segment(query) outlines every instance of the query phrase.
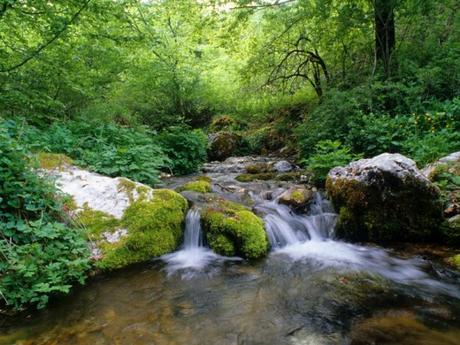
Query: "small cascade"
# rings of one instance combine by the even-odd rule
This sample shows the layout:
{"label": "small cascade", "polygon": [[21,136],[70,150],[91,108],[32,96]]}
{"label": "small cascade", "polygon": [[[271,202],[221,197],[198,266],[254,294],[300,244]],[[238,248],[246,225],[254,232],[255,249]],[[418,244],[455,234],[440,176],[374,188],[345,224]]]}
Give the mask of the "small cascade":
{"label": "small cascade", "polygon": [[203,271],[213,263],[218,263],[229,259],[218,255],[204,245],[204,241],[200,221],[200,210],[197,208],[191,208],[186,215],[186,220],[184,236],[184,242],[181,249],[173,253],[162,256],[161,259],[167,263],[166,270],[169,276],[177,272],[181,272],[184,279],[189,279],[193,277],[199,272]]}
{"label": "small cascade", "polygon": [[203,241],[201,228],[200,221],[200,213],[197,208],[193,208],[189,210],[186,216],[186,225],[184,235],[184,243],[183,245],[184,249],[190,249],[203,247]]}
{"label": "small cascade", "polygon": [[337,216],[334,212],[332,205],[320,193],[316,193],[308,214],[304,215],[294,213],[289,207],[278,203],[278,199],[271,201],[262,202],[256,207],[261,213],[265,214],[264,218],[267,234],[271,245],[274,250],[279,249],[289,245],[299,244],[309,240],[314,241],[323,241],[333,237],[334,228]]}

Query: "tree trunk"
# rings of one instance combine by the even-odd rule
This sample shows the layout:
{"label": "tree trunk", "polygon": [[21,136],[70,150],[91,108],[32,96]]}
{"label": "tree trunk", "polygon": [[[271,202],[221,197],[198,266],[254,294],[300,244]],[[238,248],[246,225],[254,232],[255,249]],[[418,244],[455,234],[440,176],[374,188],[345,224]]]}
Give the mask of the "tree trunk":
{"label": "tree trunk", "polygon": [[375,30],[375,51],[377,63],[383,67],[384,75],[387,79],[391,74],[391,59],[392,53],[395,47],[395,27],[394,8],[395,0],[374,0]]}

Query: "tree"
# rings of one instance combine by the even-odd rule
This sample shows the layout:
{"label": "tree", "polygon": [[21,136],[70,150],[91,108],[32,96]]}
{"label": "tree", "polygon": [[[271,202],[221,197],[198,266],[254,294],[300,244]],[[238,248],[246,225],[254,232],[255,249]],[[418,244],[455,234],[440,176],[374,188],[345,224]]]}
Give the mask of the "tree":
{"label": "tree", "polygon": [[395,8],[395,0],[374,0],[375,33],[375,53],[376,63],[382,65],[385,78],[389,77],[391,73],[391,64],[392,54],[395,48],[396,41],[395,30],[395,16],[394,12]]}

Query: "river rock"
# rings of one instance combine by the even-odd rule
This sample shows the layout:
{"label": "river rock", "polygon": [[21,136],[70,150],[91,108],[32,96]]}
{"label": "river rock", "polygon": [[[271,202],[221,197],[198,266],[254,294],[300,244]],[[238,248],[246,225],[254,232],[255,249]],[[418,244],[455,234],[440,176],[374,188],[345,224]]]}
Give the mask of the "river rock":
{"label": "river rock", "polygon": [[146,185],[123,178],[111,178],[94,173],[72,166],[67,166],[64,168],[54,169],[45,173],[53,176],[59,189],[70,196],[73,200],[70,215],[85,228],[96,267],[106,270],[110,270],[145,261],[173,251],[179,246],[183,235],[183,225],[188,207],[186,199],[174,191],[165,189],[154,189]]}
{"label": "river rock", "polygon": [[209,141],[208,156],[210,160],[222,161],[231,156],[234,155],[238,148],[241,140],[240,136],[234,133],[222,131],[209,135]]}
{"label": "river rock", "polygon": [[305,211],[312,200],[314,196],[314,191],[303,186],[294,186],[289,189],[282,194],[280,196],[278,200],[280,204],[283,204],[289,206],[297,211]]}
{"label": "river rock", "polygon": [[418,170],[414,161],[399,154],[385,153],[370,159],[364,159],[353,162],[345,167],[339,167],[332,169],[328,175],[326,186],[327,192],[340,215],[336,232],[339,237],[357,241],[373,241],[378,242],[401,241],[426,241],[439,236],[439,227],[442,221],[442,206],[439,189],[433,184]]}
{"label": "river rock", "polygon": [[294,170],[294,166],[289,162],[284,160],[282,161],[276,162],[273,167],[273,168],[276,172],[283,173],[289,172],[293,170]]}
{"label": "river rock", "polygon": [[249,259],[255,259],[265,256],[268,252],[268,240],[264,228],[264,224],[262,220],[248,208],[240,204],[219,197],[214,194],[213,200],[209,199],[208,204],[203,207],[201,211],[201,220],[202,228],[209,246],[218,254],[229,256],[240,256]]}
{"label": "river rock", "polygon": [[431,179],[432,175],[439,166],[449,164],[459,163],[460,161],[460,151],[449,154],[449,155],[444,157],[433,163],[429,164],[424,168],[423,168],[422,172],[426,177]]}
{"label": "river rock", "polygon": [[50,170],[45,174],[54,178],[57,186],[62,192],[71,196],[77,208],[82,210],[85,206],[96,211],[101,211],[118,219],[122,218],[124,211],[128,208],[130,204],[138,199],[140,195],[139,190],[145,190],[151,197],[153,189],[143,184],[135,182],[125,178],[113,178],[105,176],[72,166],[67,166],[64,168]]}

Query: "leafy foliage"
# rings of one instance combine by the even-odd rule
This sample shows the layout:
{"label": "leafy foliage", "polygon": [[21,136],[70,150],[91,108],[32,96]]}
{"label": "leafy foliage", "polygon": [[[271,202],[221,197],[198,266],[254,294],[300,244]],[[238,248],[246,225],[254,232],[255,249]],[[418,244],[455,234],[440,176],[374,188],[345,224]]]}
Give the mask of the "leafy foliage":
{"label": "leafy foliage", "polygon": [[174,174],[183,175],[197,172],[206,159],[207,137],[201,130],[192,130],[181,127],[171,127],[158,135],[157,141],[163,149],[163,151],[169,159],[170,164],[168,166]]}
{"label": "leafy foliage", "polygon": [[343,166],[349,163],[349,162],[360,158],[360,156],[352,154],[349,147],[344,146],[338,141],[324,140],[326,141],[320,141],[315,147],[315,153],[307,159],[302,161],[314,175],[314,181],[319,184],[324,184],[328,173],[334,167]]}
{"label": "leafy foliage", "polygon": [[80,231],[65,225],[62,221],[63,212],[61,203],[52,184],[40,177],[31,170],[28,159],[30,155],[24,147],[8,133],[6,126],[0,121],[0,234],[1,232],[0,249],[2,256],[0,263],[0,289],[2,297],[8,306],[15,309],[20,309],[30,304],[35,304],[40,308],[46,305],[50,295],[57,293],[67,293],[74,282],[83,283],[88,265],[89,251]]}

